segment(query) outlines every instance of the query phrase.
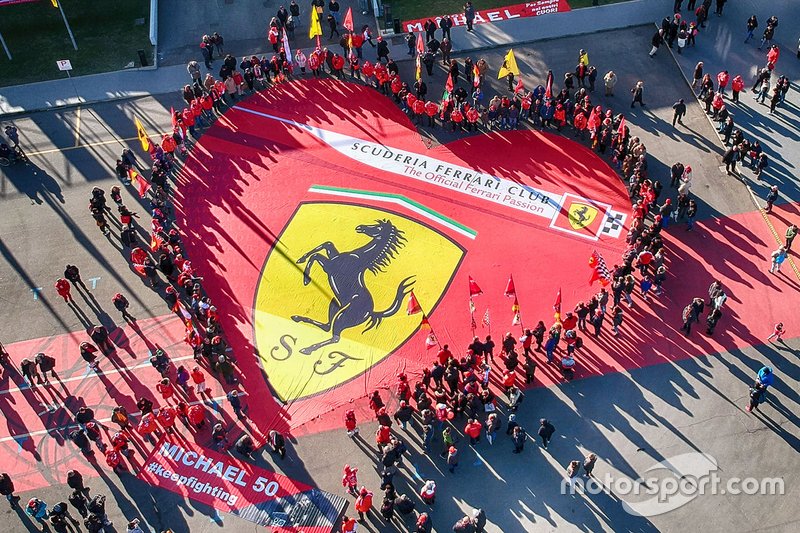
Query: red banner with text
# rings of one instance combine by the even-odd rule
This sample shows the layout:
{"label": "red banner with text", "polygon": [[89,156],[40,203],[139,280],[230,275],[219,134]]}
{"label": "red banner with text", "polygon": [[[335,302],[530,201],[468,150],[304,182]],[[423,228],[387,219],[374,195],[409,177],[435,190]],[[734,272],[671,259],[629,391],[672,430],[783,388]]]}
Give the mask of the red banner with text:
{"label": "red banner with text", "polygon": [[271,529],[275,533],[284,532],[327,533],[332,531],[346,505],[345,498],[318,489],[229,456],[168,436],[158,445],[145,462],[137,477],[154,487],[165,489]]}
{"label": "red banner with text", "polygon": [[[571,10],[567,0],[535,0],[535,1],[503,7],[476,11],[474,24],[484,24],[519,18],[527,18],[552,13],[566,12]],[[405,31],[419,32],[424,31],[423,27],[428,18],[404,21],[402,25]],[[464,13],[450,14],[454,27],[465,26],[466,22]],[[437,23],[437,29],[443,16],[429,17]]]}

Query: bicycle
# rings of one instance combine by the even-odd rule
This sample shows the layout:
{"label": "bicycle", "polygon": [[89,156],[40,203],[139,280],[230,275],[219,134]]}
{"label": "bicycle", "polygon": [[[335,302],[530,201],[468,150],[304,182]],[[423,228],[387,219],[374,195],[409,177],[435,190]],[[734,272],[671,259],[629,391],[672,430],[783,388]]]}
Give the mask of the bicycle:
{"label": "bicycle", "polygon": [[29,159],[22,149],[17,145],[13,150],[9,157],[0,156],[0,166],[8,167],[19,162],[29,163]]}

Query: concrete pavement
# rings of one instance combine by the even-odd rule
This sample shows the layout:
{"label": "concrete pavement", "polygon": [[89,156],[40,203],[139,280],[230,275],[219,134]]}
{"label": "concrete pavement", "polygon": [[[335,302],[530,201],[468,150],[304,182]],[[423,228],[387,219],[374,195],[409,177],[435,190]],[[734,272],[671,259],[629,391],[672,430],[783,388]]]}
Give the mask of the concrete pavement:
{"label": "concrete pavement", "polygon": [[[186,4],[175,0],[164,0],[159,5],[159,56],[165,65],[155,70],[139,69],[10,87],[0,88],[0,116],[29,112],[71,105],[177,92],[189,79],[185,66],[190,59],[196,59],[203,65],[198,43],[204,33],[218,31],[226,38],[226,49],[238,56],[266,53],[268,46],[265,29],[280,4],[272,0],[265,2],[243,0],[234,3],[204,2],[187,9]],[[478,25],[471,34],[463,27],[452,28],[454,52],[476,50],[579,34],[588,34],[609,29],[639,25],[659,20],[663,9],[658,0],[633,0],[628,2],[491,24]],[[302,27],[296,31],[292,46],[308,49],[314,44],[308,37],[308,13],[304,4],[301,8]],[[392,56],[397,61],[407,60],[406,47],[401,36],[390,39]],[[374,27],[374,20],[354,8],[354,24],[359,29],[364,23]],[[326,33],[322,40],[324,46],[338,47],[338,38],[329,41]],[[366,45],[364,58],[375,61],[375,50]],[[355,1],[341,2],[343,12]],[[169,24],[178,19],[180,24]]]}

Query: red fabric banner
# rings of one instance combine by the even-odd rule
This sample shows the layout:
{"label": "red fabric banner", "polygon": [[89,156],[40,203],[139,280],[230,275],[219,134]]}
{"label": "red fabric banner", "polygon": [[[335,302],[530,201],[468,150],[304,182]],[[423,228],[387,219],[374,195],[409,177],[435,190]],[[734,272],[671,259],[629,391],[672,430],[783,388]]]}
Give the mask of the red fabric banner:
{"label": "red fabric banner", "polygon": [[0,7],[8,5],[25,3],[29,3],[39,1],[37,0],[0,0]]}
{"label": "red fabric banner", "polygon": [[271,528],[273,533],[286,532],[326,533],[332,531],[347,502],[343,497],[320,491],[310,486],[256,466],[167,435],[146,460],[137,477],[150,485],[168,490],[210,506],[218,510],[234,514],[252,522]]}
{"label": "red fabric banner", "polygon": [[[567,12],[570,8],[567,0],[535,0],[530,2],[503,7],[476,11],[474,25],[497,22],[518,18],[524,18],[537,16],[550,13]],[[424,31],[423,26],[427,18],[403,21],[404,31],[420,32]],[[454,27],[467,25],[463,12],[450,15]],[[438,26],[442,16],[432,17]]]}

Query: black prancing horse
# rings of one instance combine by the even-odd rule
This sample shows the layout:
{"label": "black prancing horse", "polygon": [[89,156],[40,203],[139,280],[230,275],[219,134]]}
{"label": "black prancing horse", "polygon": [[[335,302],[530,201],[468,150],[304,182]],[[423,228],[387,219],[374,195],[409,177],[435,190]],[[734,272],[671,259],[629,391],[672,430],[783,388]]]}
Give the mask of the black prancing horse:
{"label": "black prancing horse", "polygon": [[332,242],[328,241],[312,249],[297,260],[298,264],[306,263],[303,278],[304,286],[311,282],[311,270],[315,263],[319,264],[328,277],[328,281],[334,296],[329,305],[327,324],[311,318],[297,315],[292,316],[292,320],[314,325],[326,332],[331,332],[331,338],[301,349],[301,353],[307,355],[325,346],[339,342],[343,331],[366,323],[364,332],[379,326],[382,320],[397,313],[414,283],[413,276],[406,277],[398,286],[394,300],[388,308],[382,311],[375,311],[373,298],[365,283],[366,270],[376,274],[383,272],[406,241],[402,231],[386,218],[369,225],[358,225],[354,231],[371,237],[371,241],[364,245],[351,251],[339,252]]}

